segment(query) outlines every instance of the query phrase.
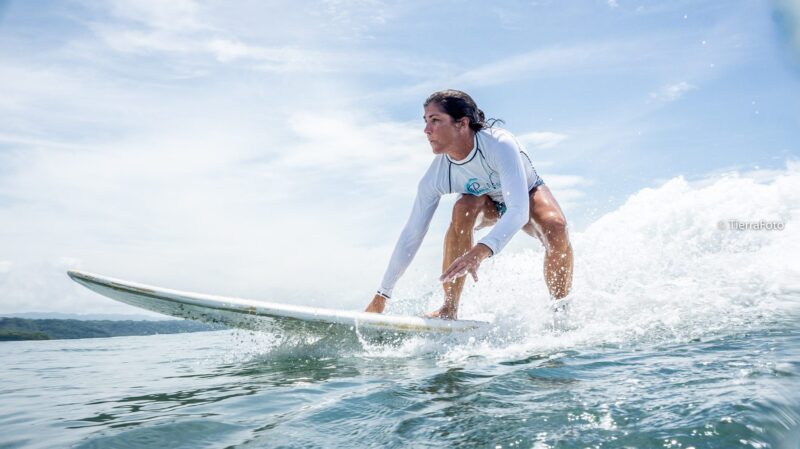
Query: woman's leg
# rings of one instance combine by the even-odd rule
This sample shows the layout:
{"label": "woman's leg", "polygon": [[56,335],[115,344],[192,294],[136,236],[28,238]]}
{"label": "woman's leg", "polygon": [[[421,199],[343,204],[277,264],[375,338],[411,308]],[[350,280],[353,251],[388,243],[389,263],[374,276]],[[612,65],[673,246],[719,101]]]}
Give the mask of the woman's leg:
{"label": "woman's leg", "polygon": [[567,296],[572,286],[573,262],[573,253],[569,239],[566,219],[559,205],[549,189],[546,185],[542,185],[532,191],[530,198],[530,221],[522,228],[525,232],[540,239],[545,247],[544,270],[544,277],[551,296],[555,299],[560,299]]}
{"label": "woman's leg", "polygon": [[[444,243],[443,270],[447,269],[457,258],[463,255],[473,247],[473,231],[478,223],[481,228],[497,222],[499,215],[492,200],[486,195],[477,196],[467,195],[462,195],[456,202],[453,208],[451,223],[445,236]],[[451,282],[443,283],[445,302],[441,309],[430,316],[455,319],[457,315],[457,311],[466,276],[462,276]]]}

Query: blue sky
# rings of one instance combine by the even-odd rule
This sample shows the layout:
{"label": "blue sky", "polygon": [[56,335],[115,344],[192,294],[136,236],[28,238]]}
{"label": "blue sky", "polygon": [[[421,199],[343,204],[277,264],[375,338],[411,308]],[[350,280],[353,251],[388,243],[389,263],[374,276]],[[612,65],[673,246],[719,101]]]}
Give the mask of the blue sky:
{"label": "blue sky", "polygon": [[[122,0],[118,1],[0,2],[0,233],[0,312],[47,311],[120,311],[68,283],[62,272],[71,267],[180,288],[304,302],[322,295],[348,305],[364,302],[376,287],[413,198],[415,185],[432,157],[422,132],[421,103],[430,92],[451,87],[469,91],[489,117],[499,117],[526,145],[537,168],[556,194],[577,233],[640,189],[680,176],[695,179],[723,171],[780,168],[800,154],[800,1],[582,1],[474,2],[290,1],[254,2]],[[451,202],[444,201],[419,258],[434,267]]]}

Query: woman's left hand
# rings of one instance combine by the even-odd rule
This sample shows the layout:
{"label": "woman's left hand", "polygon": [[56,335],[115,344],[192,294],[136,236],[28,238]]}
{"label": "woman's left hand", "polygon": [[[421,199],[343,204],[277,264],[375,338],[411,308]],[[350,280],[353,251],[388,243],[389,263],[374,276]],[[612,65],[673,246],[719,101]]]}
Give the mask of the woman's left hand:
{"label": "woman's left hand", "polygon": [[444,272],[439,279],[442,282],[449,282],[468,273],[471,274],[475,282],[478,282],[477,271],[481,262],[492,254],[491,249],[485,245],[479,243],[462,256],[456,259]]}

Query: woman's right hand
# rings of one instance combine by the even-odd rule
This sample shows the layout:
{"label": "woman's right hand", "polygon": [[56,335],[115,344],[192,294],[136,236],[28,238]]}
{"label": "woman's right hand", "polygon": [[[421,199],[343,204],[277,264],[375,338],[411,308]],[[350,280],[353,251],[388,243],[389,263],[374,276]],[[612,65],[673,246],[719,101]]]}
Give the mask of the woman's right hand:
{"label": "woman's right hand", "polygon": [[386,298],[378,294],[376,294],[370,303],[365,310],[365,312],[376,313],[382,313],[385,307]]}

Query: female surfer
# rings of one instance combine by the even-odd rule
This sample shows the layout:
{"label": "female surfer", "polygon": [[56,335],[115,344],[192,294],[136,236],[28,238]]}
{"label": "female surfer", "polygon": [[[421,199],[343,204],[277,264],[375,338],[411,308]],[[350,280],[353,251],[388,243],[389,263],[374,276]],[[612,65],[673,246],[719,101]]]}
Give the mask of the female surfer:
{"label": "female surfer", "polygon": [[[567,296],[572,284],[573,255],[568,235],[566,219],[556,200],[534,168],[528,156],[511,133],[494,126],[494,121],[485,119],[484,114],[469,95],[456,89],[433,93],[424,103],[424,131],[436,157],[420,182],[410,217],[399,238],[377,294],[366,308],[367,312],[381,313],[397,281],[411,262],[421,244],[442,195],[450,193],[460,194],[453,207],[451,223],[445,236],[442,280],[444,289],[444,305],[428,316],[456,320],[460,297],[467,272],[478,282],[477,271],[483,259],[498,254],[520,229],[540,240],[545,247],[544,278],[552,298],[558,301]],[[477,243],[473,245],[473,230],[493,225],[493,229]]]}

